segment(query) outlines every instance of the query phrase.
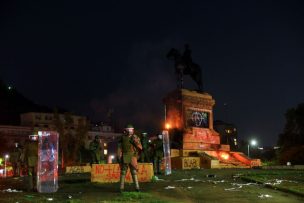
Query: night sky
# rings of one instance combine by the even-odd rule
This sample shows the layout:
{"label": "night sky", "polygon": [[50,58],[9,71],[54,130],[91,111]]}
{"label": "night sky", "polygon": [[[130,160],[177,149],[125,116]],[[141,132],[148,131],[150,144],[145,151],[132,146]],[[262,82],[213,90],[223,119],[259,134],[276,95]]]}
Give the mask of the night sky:
{"label": "night sky", "polygon": [[[286,110],[304,101],[304,8],[303,1],[207,1],[98,1],[94,2],[74,0],[70,1],[29,1],[19,0],[0,4],[0,78],[36,103],[51,106],[59,105],[77,113],[88,116],[93,121],[104,120],[108,109],[114,109],[113,117],[121,124],[132,123],[135,127],[155,132],[159,130],[164,116],[162,98],[176,87],[173,62],[166,59],[167,52],[174,47],[181,50],[186,42],[191,45],[193,61],[202,67],[205,90],[213,96],[216,101],[215,111],[215,119],[234,123],[238,128],[239,136],[244,139],[257,138],[260,145],[275,145],[278,135],[283,129],[285,121],[284,114]],[[186,88],[195,88],[194,82],[186,78]]]}

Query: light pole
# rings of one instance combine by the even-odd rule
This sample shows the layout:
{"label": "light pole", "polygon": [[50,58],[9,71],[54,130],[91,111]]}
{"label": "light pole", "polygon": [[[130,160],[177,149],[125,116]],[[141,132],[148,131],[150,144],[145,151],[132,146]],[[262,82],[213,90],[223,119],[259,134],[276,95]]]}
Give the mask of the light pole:
{"label": "light pole", "polygon": [[7,175],[6,163],[7,165],[7,160],[9,157],[9,156],[7,153],[5,156],[5,162],[4,175],[5,179]]}
{"label": "light pole", "polygon": [[256,140],[251,140],[248,144],[248,156],[250,159],[250,145],[254,146],[258,143],[257,142]]}

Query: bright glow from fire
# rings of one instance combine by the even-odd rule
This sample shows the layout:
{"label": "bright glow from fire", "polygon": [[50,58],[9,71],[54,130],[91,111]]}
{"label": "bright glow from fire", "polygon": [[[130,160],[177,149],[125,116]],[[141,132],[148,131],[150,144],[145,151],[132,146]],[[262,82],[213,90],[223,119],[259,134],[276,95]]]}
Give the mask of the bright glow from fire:
{"label": "bright glow from fire", "polygon": [[170,129],[171,127],[172,126],[168,123],[166,123],[165,126],[166,129]]}
{"label": "bright glow from fire", "polygon": [[220,156],[222,159],[227,160],[229,159],[229,154],[227,153],[221,153]]}

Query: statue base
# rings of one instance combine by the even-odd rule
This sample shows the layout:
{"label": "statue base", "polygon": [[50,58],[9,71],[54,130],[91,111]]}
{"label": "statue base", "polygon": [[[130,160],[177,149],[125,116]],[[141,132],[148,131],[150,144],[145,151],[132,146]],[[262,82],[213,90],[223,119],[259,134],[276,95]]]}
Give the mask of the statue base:
{"label": "statue base", "polygon": [[171,165],[172,169],[210,168],[248,168],[262,165],[259,159],[250,159],[240,152],[232,152],[229,145],[224,145],[220,143],[220,134],[213,129],[213,108],[215,101],[209,93],[202,93],[185,89],[178,89],[168,94],[163,100],[166,106],[166,123],[169,123],[173,127],[170,131],[170,137],[172,148],[179,148],[171,150]]}

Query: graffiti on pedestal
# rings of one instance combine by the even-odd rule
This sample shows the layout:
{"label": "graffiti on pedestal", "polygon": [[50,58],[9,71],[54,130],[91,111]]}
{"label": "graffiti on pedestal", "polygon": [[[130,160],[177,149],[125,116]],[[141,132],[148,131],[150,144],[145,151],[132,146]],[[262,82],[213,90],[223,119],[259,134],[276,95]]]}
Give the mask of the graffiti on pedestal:
{"label": "graffiti on pedestal", "polygon": [[183,168],[186,169],[196,168],[200,168],[200,158],[196,157],[190,157],[188,158],[184,158],[183,161]]}
{"label": "graffiti on pedestal", "polygon": [[209,113],[201,110],[187,109],[186,112],[186,119],[187,127],[192,127],[205,128],[209,128]]}
{"label": "graffiti on pedestal", "polygon": [[[93,164],[92,169],[92,176],[91,181],[94,182],[119,182],[120,174],[120,168],[119,164]],[[151,181],[153,170],[152,164],[139,164],[138,167],[138,180],[141,182],[147,182]],[[128,171],[125,178],[126,182],[132,182],[132,177],[129,169]]]}

